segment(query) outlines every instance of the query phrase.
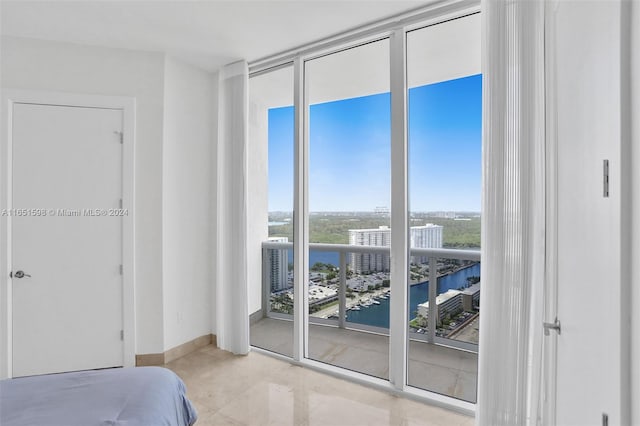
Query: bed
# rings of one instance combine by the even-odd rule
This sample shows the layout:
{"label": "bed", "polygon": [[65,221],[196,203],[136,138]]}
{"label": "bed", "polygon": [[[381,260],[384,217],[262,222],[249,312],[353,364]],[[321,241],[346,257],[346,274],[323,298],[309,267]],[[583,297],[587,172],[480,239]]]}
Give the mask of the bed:
{"label": "bed", "polygon": [[0,425],[5,426],[104,426],[108,425],[145,426],[159,426],[163,425],[182,426],[195,424],[197,413],[185,395],[186,389],[181,379],[170,370],[160,367],[137,367],[75,372],[10,379],[0,381]]}

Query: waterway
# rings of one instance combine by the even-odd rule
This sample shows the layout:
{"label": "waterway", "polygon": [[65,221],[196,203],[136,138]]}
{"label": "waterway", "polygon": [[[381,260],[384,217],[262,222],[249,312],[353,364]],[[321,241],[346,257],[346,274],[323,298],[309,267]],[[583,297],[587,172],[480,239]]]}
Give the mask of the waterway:
{"label": "waterway", "polygon": [[[358,311],[347,311],[347,321],[362,324],[375,326],[385,328],[389,328],[389,307],[390,299],[381,299],[379,305],[371,305],[367,307],[363,307]],[[450,289],[456,289],[467,286],[467,278],[473,276],[480,276],[480,263],[474,265],[438,279],[439,294],[445,292]],[[408,311],[411,319],[416,316],[418,304],[422,303],[428,300],[429,286],[429,280],[409,287],[409,302]]]}
{"label": "waterway", "polygon": [[[339,267],[339,253],[337,252],[314,251],[310,251],[309,256],[309,266],[311,266],[318,262],[329,264]],[[288,253],[288,262],[293,264],[293,250],[289,248]],[[347,261],[349,260],[349,256],[347,256]]]}
{"label": "waterway", "polygon": [[[389,328],[389,307],[390,299],[381,299],[379,305],[374,304],[367,307],[362,306],[360,311],[347,311],[347,321],[362,324],[385,328]],[[450,289],[457,289],[468,286],[467,278],[473,276],[480,276],[480,263],[462,269],[452,274],[438,278],[438,294],[443,293]],[[418,305],[428,300],[429,286],[429,280],[409,286],[409,303],[408,310],[410,318],[415,318]],[[335,252],[311,251],[309,264],[310,266],[318,262],[339,266],[339,253]],[[293,250],[289,250],[289,263],[293,263]]]}

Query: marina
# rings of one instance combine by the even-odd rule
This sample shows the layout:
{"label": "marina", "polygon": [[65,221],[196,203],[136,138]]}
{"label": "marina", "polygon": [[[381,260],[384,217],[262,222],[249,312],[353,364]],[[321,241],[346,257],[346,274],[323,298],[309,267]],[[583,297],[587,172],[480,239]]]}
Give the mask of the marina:
{"label": "marina", "polygon": [[[366,293],[353,293],[355,297],[346,299],[347,306],[346,318],[348,322],[385,328],[389,328],[389,308],[391,293],[389,288],[383,288]],[[468,285],[467,277],[480,276],[480,264],[476,263],[468,267],[462,268],[450,274],[444,275],[438,278],[439,293],[443,293],[451,289],[455,290]],[[415,317],[418,309],[418,304],[428,301],[429,281],[424,281],[410,286],[409,291],[409,315],[411,320]],[[338,307],[337,303],[313,314],[316,317],[334,319],[338,318]]]}

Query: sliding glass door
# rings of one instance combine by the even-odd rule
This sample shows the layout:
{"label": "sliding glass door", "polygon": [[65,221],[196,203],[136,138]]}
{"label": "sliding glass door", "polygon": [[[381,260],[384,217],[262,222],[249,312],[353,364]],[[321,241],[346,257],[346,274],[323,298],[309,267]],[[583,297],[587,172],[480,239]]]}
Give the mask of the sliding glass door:
{"label": "sliding glass door", "polygon": [[253,193],[254,206],[266,210],[262,216],[265,223],[250,224],[256,232],[265,233],[260,255],[262,261],[261,276],[254,281],[250,291],[251,318],[250,345],[290,357],[293,355],[293,320],[294,308],[293,267],[294,263],[292,246],[293,242],[294,115],[293,100],[293,66],[289,65],[267,73],[252,77],[249,85],[250,99],[250,138],[260,149],[251,150],[249,156],[256,156],[254,173],[262,171],[263,192],[257,191]]}
{"label": "sliding glass door", "polygon": [[389,42],[387,38],[306,61],[305,70],[308,127],[309,273],[308,290],[308,358],[384,379],[388,378],[389,352],[389,263],[390,141]]}
{"label": "sliding glass door", "polygon": [[461,11],[421,26],[415,22],[404,28],[392,28],[362,40],[352,40],[341,45],[297,55],[289,65],[262,72],[251,78],[251,127],[264,147],[268,203],[265,208],[264,240],[261,247],[262,281],[253,290],[251,344],[310,365],[429,398],[451,397],[456,406],[469,409],[476,400],[480,278],[481,121],[482,81],[480,73],[480,15]]}
{"label": "sliding glass door", "polygon": [[[406,382],[411,386],[472,402],[476,402],[480,280],[480,239],[482,80],[480,73],[480,15],[476,14],[408,32],[407,37],[408,118],[410,235],[412,255],[410,261],[408,373]],[[439,253],[443,248],[455,250]]]}

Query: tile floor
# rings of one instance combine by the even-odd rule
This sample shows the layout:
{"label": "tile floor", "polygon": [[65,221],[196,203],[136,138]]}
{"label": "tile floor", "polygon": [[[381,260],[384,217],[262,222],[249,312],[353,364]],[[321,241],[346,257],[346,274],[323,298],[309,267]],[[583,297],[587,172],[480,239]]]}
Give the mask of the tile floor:
{"label": "tile floor", "polygon": [[185,381],[189,396],[199,413],[199,419],[195,426],[228,425],[303,425],[344,426],[407,425],[470,426],[474,424],[473,418],[362,386],[255,352],[245,356],[235,356],[212,346],[208,346],[166,365]]}

